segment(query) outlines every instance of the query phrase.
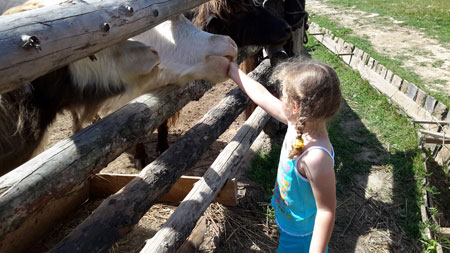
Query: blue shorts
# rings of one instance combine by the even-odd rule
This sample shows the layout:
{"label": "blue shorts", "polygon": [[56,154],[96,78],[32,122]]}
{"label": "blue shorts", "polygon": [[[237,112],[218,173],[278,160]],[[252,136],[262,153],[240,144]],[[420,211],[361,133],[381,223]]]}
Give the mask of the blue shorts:
{"label": "blue shorts", "polygon": [[[309,251],[310,245],[312,238],[312,234],[304,236],[296,236],[289,234],[288,234],[281,229],[279,229],[280,236],[279,241],[278,250],[277,248],[277,253],[301,253],[303,252],[308,253]],[[328,248],[327,246],[326,252],[328,252]]]}

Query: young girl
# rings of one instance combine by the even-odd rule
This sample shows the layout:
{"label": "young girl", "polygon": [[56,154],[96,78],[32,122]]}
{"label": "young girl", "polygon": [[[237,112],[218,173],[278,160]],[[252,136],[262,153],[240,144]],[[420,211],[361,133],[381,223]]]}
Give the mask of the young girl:
{"label": "young girl", "polygon": [[334,164],[334,152],[327,134],[326,122],[338,112],[341,101],[341,96],[339,80],[334,70],[325,64],[309,59],[293,59],[278,66],[275,72],[278,80],[281,80],[282,96],[281,101],[266,90],[264,86],[245,75],[234,62],[230,64],[229,75],[250,98],[267,112],[280,121],[288,124],[288,128],[281,151],[274,193],[271,203],[275,210],[275,215],[280,234],[278,252],[326,252],[328,242],[332,232],[335,219],[336,202]]}

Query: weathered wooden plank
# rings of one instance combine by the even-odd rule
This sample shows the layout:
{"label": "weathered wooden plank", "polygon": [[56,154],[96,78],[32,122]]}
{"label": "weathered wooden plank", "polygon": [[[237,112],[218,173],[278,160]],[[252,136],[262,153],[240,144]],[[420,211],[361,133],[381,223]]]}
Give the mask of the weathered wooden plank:
{"label": "weathered wooden plank", "polygon": [[433,137],[442,138],[441,140],[445,138],[445,139],[449,137],[450,137],[450,136],[446,135],[444,134],[446,133],[440,132],[436,132],[427,130],[419,129],[419,132],[424,134],[429,135]]}
{"label": "weathered wooden plank", "polygon": [[[102,173],[94,176],[90,182],[90,197],[107,197],[117,192],[137,176],[134,174],[120,174]],[[178,203],[182,201],[193,187],[195,183],[199,181],[202,177],[192,176],[182,176],[163,197],[157,201],[161,202]],[[231,206],[237,206],[236,199],[236,184],[234,179],[228,181],[220,191],[216,199],[216,201],[224,205]]]}
{"label": "weathered wooden plank", "polygon": [[[248,97],[236,87],[219,104],[212,109],[193,127],[187,132],[174,144],[153,162],[144,168],[138,176],[118,192],[108,198],[81,224],[68,236],[55,247],[51,252],[66,252],[75,249],[81,252],[92,252],[105,251],[125,233],[129,231],[160,197],[166,193],[187,168],[191,167],[200,157],[206,148],[214,142],[219,135],[223,133],[249,102]],[[268,79],[267,73],[270,63],[266,60],[261,63],[258,68],[253,71],[251,75],[254,79],[261,81]]]}
{"label": "weathered wooden plank", "polygon": [[305,28],[303,24],[301,27],[297,29],[293,32],[292,33],[293,49],[292,49],[294,54],[297,55],[301,55],[305,54],[304,43],[303,45],[304,38],[304,34]]}
{"label": "weathered wooden plank", "polygon": [[[75,210],[84,202],[89,198],[89,183],[78,185],[71,189],[67,189],[67,192],[61,193],[59,198],[48,201],[43,208],[29,216],[27,220],[23,222],[19,228],[2,237],[0,241],[0,252],[28,252],[28,249],[37,241],[41,239],[56,225],[64,219],[67,215]],[[20,211],[17,215],[21,215]]]}
{"label": "weathered wooden plank", "polygon": [[99,171],[118,156],[144,138],[147,134],[152,133],[157,126],[190,101],[201,97],[205,91],[212,87],[211,83],[201,81],[190,83],[186,89],[179,89],[175,86],[167,86],[151,95],[145,95],[138,98],[129,104],[68,139],[59,142],[50,148],[16,169],[0,177],[0,243],[6,235],[18,229],[29,220],[31,216],[40,211],[52,201],[56,201],[64,196],[66,192],[80,184]]}
{"label": "weathered wooden plank", "polygon": [[[0,94],[11,90],[44,74],[68,64],[74,61],[90,55],[104,48],[143,32],[157,25],[173,15],[182,13],[207,1],[208,0],[174,0],[170,1],[162,0],[94,0],[90,1],[62,1],[62,4],[5,16],[0,16],[0,56]],[[40,51],[34,47],[23,47],[24,43],[23,36],[33,36],[39,41]]]}
{"label": "weathered wooden plank", "polygon": [[191,234],[188,238],[177,251],[177,253],[189,253],[196,252],[196,250],[198,250],[200,246],[203,241],[205,232],[206,232],[206,219],[203,215],[197,223]]}
{"label": "weathered wooden plank", "polygon": [[163,226],[163,228],[158,231],[154,237],[148,240],[144,248],[141,252],[172,252],[178,248],[189,235],[200,217],[214,199],[218,192],[225,182],[232,174],[239,163],[243,155],[249,148],[264,126],[271,117],[265,111],[258,107],[251,116],[241,128],[236,135],[220,154],[198,183],[194,187]]}
{"label": "weathered wooden plank", "polygon": [[450,144],[450,139],[443,140],[442,138],[424,138],[421,140],[425,143],[432,144]]}
{"label": "weathered wooden plank", "polygon": [[217,194],[216,199],[216,201],[226,206],[236,206],[238,205],[237,198],[237,183],[235,177],[231,179],[227,180],[221,191]]}
{"label": "weathered wooden plank", "polygon": [[[157,201],[162,202],[180,203],[189,193],[194,186],[202,177],[192,177],[184,176],[179,179],[172,187],[169,192],[164,195],[164,196]],[[220,193],[215,200],[220,203],[227,206],[237,206],[237,196],[236,194],[237,188],[235,180],[231,179],[220,189],[218,189]]]}
{"label": "weathered wooden plank", "polygon": [[114,194],[136,177],[136,174],[121,174],[105,173],[101,173],[95,175],[90,181],[90,196],[93,197],[104,198]]}
{"label": "weathered wooden plank", "polygon": [[450,239],[450,228],[446,227],[442,227],[440,228],[439,229],[439,234],[442,234],[440,235]]}
{"label": "weathered wooden plank", "polygon": [[442,121],[436,120],[438,121],[422,120],[414,120],[411,122],[421,124],[429,124],[446,125],[450,125],[450,121]]}

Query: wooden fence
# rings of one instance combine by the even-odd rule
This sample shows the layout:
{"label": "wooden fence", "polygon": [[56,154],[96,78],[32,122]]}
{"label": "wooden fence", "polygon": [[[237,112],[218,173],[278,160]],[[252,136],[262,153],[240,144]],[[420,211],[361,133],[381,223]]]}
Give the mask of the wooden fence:
{"label": "wooden fence", "polygon": [[2,46],[0,50],[0,94],[4,93],[51,71],[64,66],[72,62],[88,56],[102,49],[129,38],[148,30],[174,15],[182,13],[208,1],[206,0],[173,0],[169,1],[161,0],[99,0],[87,3],[83,1],[66,1],[59,5],[47,7],[0,17],[0,41]]}
{"label": "wooden fence", "polygon": [[[189,102],[199,98],[214,85],[204,81],[194,81],[182,89],[170,85],[159,90],[152,95],[143,95],[110,115],[69,138],[58,143],[14,170],[0,178],[0,252],[23,252],[35,241],[46,233],[72,210],[76,208],[89,197],[89,186],[93,177],[110,162],[150,133],[160,124]],[[0,63],[0,94],[11,90],[37,77],[153,27],[170,17],[199,5],[208,0],[179,0],[167,1],[145,0],[127,1],[103,0],[87,5],[69,1],[64,6],[51,7],[0,17],[0,40],[2,44]],[[226,129],[243,110],[250,99],[237,87],[211,110],[192,128],[164,153],[144,169],[118,192],[108,198],[80,225],[54,248],[52,252],[78,251],[83,252],[106,251],[125,233],[130,230],[158,199],[162,197],[181,176]],[[231,169],[241,158],[268,120],[268,115],[261,111],[257,110],[193,189],[164,227],[146,246],[143,251],[152,252],[163,252],[176,250],[192,230],[199,218],[232,173]],[[268,80],[271,70],[269,60],[265,60],[249,75],[256,80],[273,86]],[[34,36],[38,39],[39,45],[24,46],[23,35]],[[302,49],[303,32],[298,32],[294,40],[298,51]],[[247,57],[244,49],[240,50],[240,59]],[[206,194],[206,199],[199,200],[199,192]],[[191,219],[180,219],[188,213]]]}

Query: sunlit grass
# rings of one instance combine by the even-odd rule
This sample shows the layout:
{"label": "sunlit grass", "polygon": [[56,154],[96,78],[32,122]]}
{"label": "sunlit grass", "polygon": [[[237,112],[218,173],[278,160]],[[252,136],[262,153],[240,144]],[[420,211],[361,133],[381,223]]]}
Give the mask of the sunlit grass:
{"label": "sunlit grass", "polygon": [[[424,81],[411,69],[402,67],[402,61],[410,59],[406,56],[399,56],[392,58],[388,55],[381,54],[375,51],[368,39],[359,37],[352,35],[352,30],[348,28],[343,28],[335,21],[330,19],[325,16],[317,15],[311,15],[310,20],[331,31],[334,35],[343,39],[346,41],[351,43],[365,52],[375,59],[384,66],[403,79],[415,84],[424,91],[429,94],[450,108],[450,98],[449,94],[444,93],[431,90],[425,86]],[[435,65],[443,64],[444,63],[436,62]]]}
{"label": "sunlit grass", "polygon": [[329,0],[328,2],[330,3],[352,7],[372,13],[388,16],[400,21],[405,21],[399,25],[404,25],[414,27],[420,29],[428,35],[436,38],[443,43],[450,43],[450,1],[446,0],[404,0],[400,1],[384,0]]}

